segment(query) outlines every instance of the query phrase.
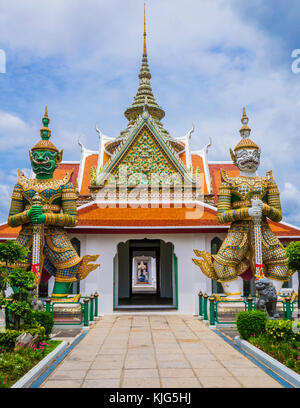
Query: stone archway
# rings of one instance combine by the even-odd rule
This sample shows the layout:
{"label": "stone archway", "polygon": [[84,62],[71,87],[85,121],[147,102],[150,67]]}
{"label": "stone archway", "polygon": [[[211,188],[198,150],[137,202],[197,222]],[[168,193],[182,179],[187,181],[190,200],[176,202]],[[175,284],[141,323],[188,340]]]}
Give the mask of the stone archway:
{"label": "stone archway", "polygon": [[170,242],[166,242],[159,239],[146,239],[134,239],[124,242],[120,242],[117,246],[117,253],[114,260],[114,309],[135,308],[141,309],[166,308],[177,308],[177,259],[174,253],[174,245]]}

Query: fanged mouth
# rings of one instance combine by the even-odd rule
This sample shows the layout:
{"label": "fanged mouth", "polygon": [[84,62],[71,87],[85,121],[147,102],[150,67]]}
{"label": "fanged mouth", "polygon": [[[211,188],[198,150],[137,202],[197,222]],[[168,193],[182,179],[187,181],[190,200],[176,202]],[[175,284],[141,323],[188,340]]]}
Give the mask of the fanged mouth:
{"label": "fanged mouth", "polygon": [[47,168],[50,168],[51,167],[51,163],[50,162],[45,160],[43,161],[37,161],[33,159],[33,164],[38,167],[43,166]]}
{"label": "fanged mouth", "polygon": [[242,167],[249,166],[258,165],[258,161],[252,160],[249,160],[245,161],[240,163],[240,164]]}

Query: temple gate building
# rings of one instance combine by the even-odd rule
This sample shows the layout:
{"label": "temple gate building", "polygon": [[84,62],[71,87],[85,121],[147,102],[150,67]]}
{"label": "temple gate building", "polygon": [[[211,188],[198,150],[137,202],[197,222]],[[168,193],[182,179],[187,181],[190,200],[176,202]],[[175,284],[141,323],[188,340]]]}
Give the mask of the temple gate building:
{"label": "temple gate building", "polygon": [[[171,310],[189,314],[198,313],[198,290],[209,293],[223,290],[218,283],[206,277],[192,261],[194,248],[216,254],[227,232],[229,224],[219,224],[217,218],[217,193],[221,181],[220,170],[224,169],[231,176],[239,175],[239,169],[230,161],[208,161],[209,144],[197,151],[191,151],[192,129],[181,138],[173,138],[161,123],[165,113],[156,101],[150,83],[151,75],[148,64],[146,44],[146,30],[144,30],[143,55],[139,76],[139,87],[132,103],[124,113],[128,121],[127,127],[115,138],[105,136],[97,127],[100,148],[96,151],[90,150],[79,142],[81,153],[80,161],[62,162],[55,171],[54,177],[61,178],[68,172],[72,172],[71,180],[77,189],[79,222],[75,228],[67,228],[73,244],[80,256],[87,254],[99,254],[100,267],[81,282],[73,283],[72,292],[87,295],[97,291],[99,295],[99,313],[111,313],[122,310]],[[271,228],[284,245],[291,241],[300,239],[300,228],[282,222],[278,223],[269,220]],[[15,239],[20,229],[3,224],[0,228],[0,240]],[[253,280],[246,280],[239,277],[240,290],[246,295],[254,291]],[[50,278],[49,282],[40,284],[40,295],[45,297],[51,293],[54,279]],[[286,285],[298,291],[298,277],[295,273]]]}

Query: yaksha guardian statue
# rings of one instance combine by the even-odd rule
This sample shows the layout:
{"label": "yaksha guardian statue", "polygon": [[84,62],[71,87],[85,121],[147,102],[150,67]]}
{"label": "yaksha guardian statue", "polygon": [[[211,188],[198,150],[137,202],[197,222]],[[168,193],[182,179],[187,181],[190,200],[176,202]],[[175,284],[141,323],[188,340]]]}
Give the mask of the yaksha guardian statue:
{"label": "yaksha guardian statue", "polygon": [[[195,250],[196,255],[204,258],[193,260],[207,276],[221,283],[228,300],[240,299],[241,295],[240,287],[238,283],[238,276],[246,272],[251,267],[252,274],[256,276],[257,266],[260,266],[261,272],[256,278],[267,277],[274,285],[278,295],[284,282],[290,279],[291,272],[287,269],[285,249],[270,228],[267,219],[277,222],[281,221],[282,217],[279,192],[271,171],[267,172],[265,177],[258,176],[257,172],[260,162],[260,148],[249,137],[251,131],[248,125],[248,118],[243,108],[242,125],[240,132],[242,139],[230,153],[233,161],[240,171],[240,176],[230,177],[225,171],[221,170],[221,177],[222,181],[218,193],[217,217],[220,223],[231,223],[228,233],[216,255],[212,256],[208,252]],[[261,265],[256,264],[255,256],[256,242],[254,221],[260,219],[260,244],[262,261]]]}
{"label": "yaksha guardian statue", "polygon": [[[53,301],[65,301],[68,295],[68,291],[72,282],[83,279],[93,270],[100,265],[88,263],[97,259],[98,255],[91,256],[87,255],[80,257],[72,245],[64,227],[74,227],[78,221],[76,202],[76,195],[74,187],[70,180],[72,172],[68,172],[63,179],[53,179],[53,172],[62,159],[62,153],[49,139],[52,133],[48,127],[49,119],[46,108],[44,116],[42,120],[41,139],[30,151],[31,167],[37,178],[28,179],[18,170],[18,181],[13,191],[8,223],[12,227],[22,227],[17,240],[22,245],[30,248],[29,256],[25,264],[12,265],[12,267],[32,267],[34,273],[39,271],[39,279],[42,274],[45,281],[54,275],[55,283],[51,297]],[[80,295],[67,300],[77,301]],[[38,260],[38,264],[34,264],[33,259],[34,255]],[[35,238],[38,230],[38,242]],[[40,197],[40,204],[35,200]]]}

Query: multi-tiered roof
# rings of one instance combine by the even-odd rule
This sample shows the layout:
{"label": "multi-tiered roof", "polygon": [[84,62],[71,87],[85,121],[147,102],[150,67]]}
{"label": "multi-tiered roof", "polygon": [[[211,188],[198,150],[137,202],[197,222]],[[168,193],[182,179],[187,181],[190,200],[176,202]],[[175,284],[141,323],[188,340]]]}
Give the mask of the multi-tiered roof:
{"label": "multi-tiered roof", "polygon": [[161,122],[165,114],[164,110],[157,103],[152,89],[150,79],[151,79],[151,75],[148,63],[146,36],[146,24],[145,7],[144,10],[144,20],[143,49],[142,62],[139,74],[139,87],[131,105],[125,110],[124,114],[129,122],[125,130],[121,132],[120,136],[106,146],[106,150],[111,153],[112,153],[119,144],[130,135],[134,126],[136,121],[143,112],[145,105],[147,105],[147,109],[157,129],[165,140],[169,142],[176,152],[181,152],[184,150],[184,146],[175,139],[171,137],[167,130],[165,130]]}
{"label": "multi-tiered roof", "polygon": [[[151,75],[148,63],[146,37],[146,23],[144,11],[144,33],[142,62],[139,74],[139,86],[132,103],[125,111],[125,117],[129,120],[126,129],[116,138],[107,137],[97,128],[99,136],[99,151],[87,150],[81,143],[81,158],[79,162],[62,162],[55,171],[54,178],[62,179],[67,171],[73,170],[71,180],[78,191],[78,208],[79,226],[69,231],[74,234],[85,233],[157,233],[161,232],[184,233],[209,233],[226,232],[229,225],[218,223],[216,209],[218,189],[221,182],[220,170],[224,169],[230,177],[238,175],[239,171],[232,162],[210,162],[207,158],[207,146],[197,151],[190,151],[190,140],[193,129],[181,138],[174,138],[164,128],[161,121],[165,115],[164,110],[157,103],[150,84]],[[169,206],[157,201],[159,194],[154,197],[155,205],[150,200],[148,204],[125,206],[121,201],[121,196],[116,197],[115,202],[99,205],[98,195],[105,187],[108,175],[119,176],[119,170],[122,165],[127,165],[129,179],[136,172],[146,176],[156,171],[171,175],[176,173],[183,179],[190,183],[192,194],[187,195],[179,204],[176,199],[182,191],[173,185],[172,200]],[[291,240],[300,239],[300,229],[287,224],[270,221],[271,229],[282,239]],[[15,238],[18,233],[18,228],[13,229],[4,223],[0,228],[0,239]],[[203,174],[201,197],[194,194],[197,189],[197,176]],[[124,190],[120,176],[118,189]],[[127,180],[125,191],[132,188]]]}

